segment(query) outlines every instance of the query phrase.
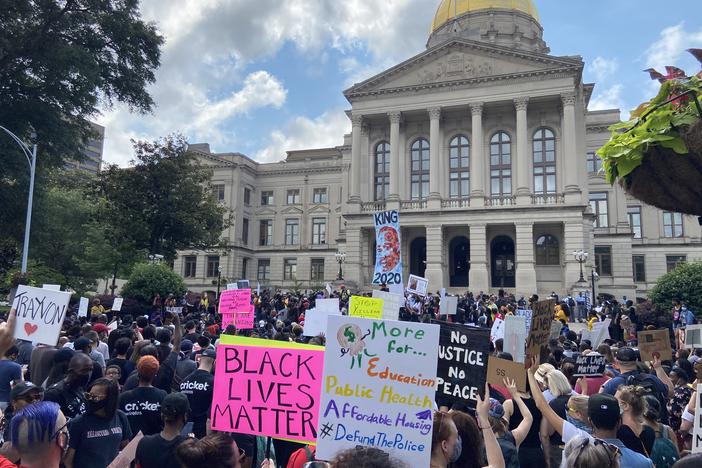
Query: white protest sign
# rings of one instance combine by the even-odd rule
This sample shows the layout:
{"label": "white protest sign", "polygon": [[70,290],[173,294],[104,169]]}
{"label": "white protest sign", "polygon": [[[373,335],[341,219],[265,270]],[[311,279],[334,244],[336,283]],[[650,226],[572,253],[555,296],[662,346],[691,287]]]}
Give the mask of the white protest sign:
{"label": "white protest sign", "polygon": [[19,285],[13,299],[12,306],[16,311],[17,320],[14,334],[15,338],[37,343],[46,344],[52,346],[56,345],[66,313],[70,299],[71,293]]}
{"label": "white protest sign", "polygon": [[339,305],[339,298],[333,298],[331,299],[317,299],[315,302],[315,306],[318,311],[324,311],[328,314],[333,315],[341,315]]}
{"label": "white protest sign", "polygon": [[134,461],[138,444],[144,437],[142,431],[139,431],[129,443],[120,451],[118,455],[110,464],[107,468],[129,468],[132,461]]}
{"label": "white protest sign", "polygon": [[695,415],[693,425],[692,453],[702,453],[702,418],[700,415],[702,411],[702,384],[698,384],[696,390],[696,398]]}
{"label": "white protest sign", "polygon": [[495,318],[491,329],[490,338],[491,342],[495,343],[494,342],[499,339],[504,339],[504,335],[505,331],[504,328],[504,320],[500,318]]}
{"label": "white protest sign", "polygon": [[525,359],[526,326],[525,324],[526,318],[522,316],[514,316],[510,315],[505,318],[504,333],[503,351],[511,354],[515,362],[523,363]]}
{"label": "white protest sign", "polygon": [[325,290],[327,291],[328,296],[331,296],[333,291],[331,286],[330,283],[327,282],[325,286]]}
{"label": "white protest sign", "polygon": [[428,467],[430,459],[440,329],[438,325],[368,319],[346,316],[329,316],[319,417],[316,456],[320,459],[332,460],[339,451],[360,446],[370,446],[379,448],[412,467]]}
{"label": "white protest sign", "polygon": [[166,306],[165,311],[173,314],[182,314],[183,307],[181,306],[177,307],[167,307]]}
{"label": "white protest sign", "polygon": [[44,284],[43,287],[43,289],[53,290],[55,291],[59,291],[61,290],[61,286],[60,285],[52,284]]}
{"label": "white protest sign", "polygon": [[404,297],[405,296],[383,291],[375,290],[372,293],[372,297],[375,298],[383,299],[383,305],[382,318],[388,320],[399,320],[399,310],[404,301]]}
{"label": "white protest sign", "polygon": [[121,310],[123,303],[123,298],[119,297],[118,297],[114,299],[113,304],[111,308],[112,311],[121,311]]}
{"label": "white protest sign", "polygon": [[425,298],[427,294],[428,284],[428,279],[424,278],[414,275],[410,275],[408,280],[407,291],[411,293],[416,294]]}
{"label": "white protest sign", "polygon": [[440,302],[440,315],[455,315],[457,311],[458,300],[458,296],[444,296]]}
{"label": "white protest sign", "polygon": [[404,284],[390,284],[392,285],[388,285],[389,292],[395,294],[397,294],[404,297],[405,293],[405,289]]}
{"label": "white protest sign", "polygon": [[250,289],[250,284],[249,280],[243,279],[244,280],[239,280],[237,281],[237,285],[238,289]]}
{"label": "white protest sign", "polygon": [[79,317],[87,317],[88,313],[88,308],[89,302],[88,298],[82,297],[80,299],[78,314]]}
{"label": "white protest sign", "polygon": [[683,338],[684,347],[688,349],[695,348],[702,348],[702,323],[697,325],[688,325],[684,330],[683,334]]}
{"label": "white protest sign", "polygon": [[602,322],[598,322],[593,325],[593,331],[591,344],[595,350],[605,339],[610,338],[609,331],[609,326],[611,323],[611,319],[607,318]]}
{"label": "white protest sign", "polygon": [[108,324],[107,325],[108,330],[111,332],[117,329],[119,324],[118,320],[116,319],[113,320],[113,321]]}
{"label": "white protest sign", "polygon": [[237,283],[228,283],[226,287],[227,290],[235,290],[239,289]]}
{"label": "white protest sign", "polygon": [[323,311],[320,311],[313,307],[305,312],[303,336],[307,336],[314,337],[326,332],[327,323],[329,314]]}
{"label": "white protest sign", "polygon": [[446,295],[446,288],[440,288],[439,295],[442,300]]}

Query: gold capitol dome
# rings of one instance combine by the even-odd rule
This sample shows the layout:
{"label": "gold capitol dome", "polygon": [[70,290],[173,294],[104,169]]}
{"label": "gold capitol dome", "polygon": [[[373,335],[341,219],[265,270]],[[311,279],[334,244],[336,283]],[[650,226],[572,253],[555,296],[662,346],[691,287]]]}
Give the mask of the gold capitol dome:
{"label": "gold capitol dome", "polygon": [[433,21],[431,32],[435,31],[444,24],[453,19],[468,13],[476,11],[495,8],[516,10],[525,13],[529,15],[539,22],[538,12],[532,0],[443,0],[438,8]]}

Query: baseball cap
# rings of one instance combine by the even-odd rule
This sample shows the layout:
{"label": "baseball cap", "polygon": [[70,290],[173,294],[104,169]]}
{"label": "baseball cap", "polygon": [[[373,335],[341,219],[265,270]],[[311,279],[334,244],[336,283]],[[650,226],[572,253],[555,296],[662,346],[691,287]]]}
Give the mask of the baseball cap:
{"label": "baseball cap", "polygon": [[91,344],[91,342],[88,338],[84,337],[78,337],[74,342],[74,350],[79,351],[81,351]]}
{"label": "baseball cap", "polygon": [[200,353],[202,357],[206,357],[214,359],[216,359],[216,351],[209,348],[205,348]]}
{"label": "baseball cap", "polygon": [[101,323],[98,323],[93,326],[93,331],[95,331],[97,333],[103,333],[101,332],[109,333],[109,329],[105,324]]}
{"label": "baseball cap", "polygon": [[623,347],[618,349],[616,356],[616,359],[621,362],[634,362],[638,359],[634,349],[630,347]]}
{"label": "baseball cap", "polygon": [[190,411],[190,407],[188,399],[185,394],[178,392],[173,392],[165,396],[161,403],[161,412],[168,415],[178,416],[188,414]]}
{"label": "baseball cap", "polygon": [[497,400],[493,398],[490,398],[489,415],[497,419],[501,419],[505,413],[503,405]]}
{"label": "baseball cap", "polygon": [[43,393],[43,389],[40,387],[35,385],[31,382],[25,381],[17,384],[11,389],[10,394],[10,401],[15,400],[31,391],[34,391],[39,393]]}
{"label": "baseball cap", "polygon": [[598,393],[590,396],[588,402],[588,415],[592,422],[595,428],[610,429],[614,429],[621,417],[621,413],[619,404],[615,397],[608,394]]}
{"label": "baseball cap", "polygon": [[181,342],[180,351],[184,352],[188,352],[192,350],[194,345],[192,341],[187,339],[185,339]]}

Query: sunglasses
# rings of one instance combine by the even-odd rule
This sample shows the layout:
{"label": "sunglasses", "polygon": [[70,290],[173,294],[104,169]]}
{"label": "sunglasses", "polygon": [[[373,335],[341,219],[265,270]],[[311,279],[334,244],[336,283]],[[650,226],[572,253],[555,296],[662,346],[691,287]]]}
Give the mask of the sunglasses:
{"label": "sunglasses", "polygon": [[615,445],[607,442],[600,439],[594,439],[586,438],[579,448],[577,456],[573,464],[574,466],[578,466],[578,461],[588,444],[592,442],[594,446],[603,446],[606,450],[610,462],[608,466],[613,466],[616,459],[620,454],[620,449]]}
{"label": "sunglasses", "polygon": [[97,395],[89,393],[84,393],[84,398],[89,401],[100,401],[105,399],[108,397],[105,395]]}
{"label": "sunglasses", "polygon": [[70,436],[69,432],[67,428],[69,421],[65,421],[67,422],[59,428],[52,436],[50,440],[57,439],[59,434],[63,433],[64,434],[66,438],[66,442],[65,447],[69,447]]}

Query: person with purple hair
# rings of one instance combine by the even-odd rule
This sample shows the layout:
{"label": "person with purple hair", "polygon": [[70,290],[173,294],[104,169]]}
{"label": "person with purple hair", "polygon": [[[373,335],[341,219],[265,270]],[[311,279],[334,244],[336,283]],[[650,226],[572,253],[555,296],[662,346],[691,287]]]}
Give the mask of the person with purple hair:
{"label": "person with purple hair", "polygon": [[[69,438],[66,419],[57,403],[42,401],[27,406],[16,413],[13,417],[11,423],[11,438],[13,447],[19,451],[23,468],[58,468],[61,461],[69,446]],[[0,462],[0,468],[4,467]]]}

